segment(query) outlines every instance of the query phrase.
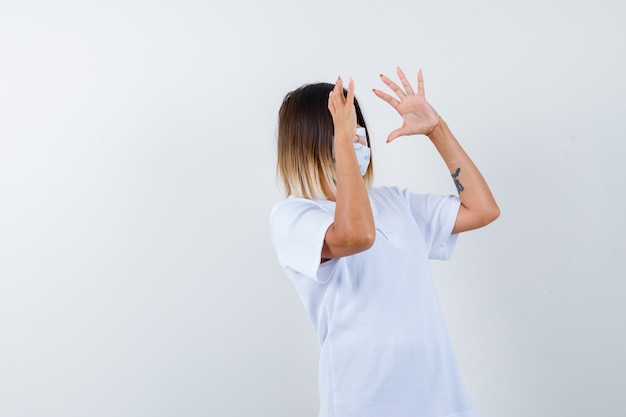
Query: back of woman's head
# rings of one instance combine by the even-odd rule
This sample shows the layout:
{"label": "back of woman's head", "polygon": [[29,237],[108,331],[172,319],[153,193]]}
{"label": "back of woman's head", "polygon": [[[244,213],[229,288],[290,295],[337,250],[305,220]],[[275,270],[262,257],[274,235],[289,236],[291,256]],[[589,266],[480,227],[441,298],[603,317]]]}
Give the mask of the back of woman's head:
{"label": "back of woman's head", "polygon": [[[335,175],[335,164],[333,156],[333,140],[334,128],[332,118],[328,106],[328,97],[335,85],[326,83],[318,83],[303,86],[287,94],[283,101],[279,112],[278,133],[278,152],[277,171],[283,182],[286,195],[314,199],[327,199],[322,187],[322,181],[326,182],[332,192],[337,192],[334,181]],[[362,127],[366,127],[364,119],[356,98],[355,100],[357,123]],[[364,177],[368,188],[373,178],[373,170],[371,161]],[[366,138],[369,146],[369,132]]]}

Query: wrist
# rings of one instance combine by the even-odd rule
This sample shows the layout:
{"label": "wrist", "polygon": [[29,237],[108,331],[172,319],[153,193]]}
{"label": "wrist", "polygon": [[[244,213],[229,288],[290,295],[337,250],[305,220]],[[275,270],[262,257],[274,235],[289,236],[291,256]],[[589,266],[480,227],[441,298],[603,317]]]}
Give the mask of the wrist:
{"label": "wrist", "polygon": [[438,116],[438,120],[436,124],[425,134],[426,136],[430,137],[439,129],[443,122],[444,123],[445,123],[441,117],[442,116]]}
{"label": "wrist", "polygon": [[348,129],[339,129],[335,130],[334,135],[334,140],[336,144],[336,142],[347,143],[353,143],[354,141],[355,132],[356,128],[354,130]]}

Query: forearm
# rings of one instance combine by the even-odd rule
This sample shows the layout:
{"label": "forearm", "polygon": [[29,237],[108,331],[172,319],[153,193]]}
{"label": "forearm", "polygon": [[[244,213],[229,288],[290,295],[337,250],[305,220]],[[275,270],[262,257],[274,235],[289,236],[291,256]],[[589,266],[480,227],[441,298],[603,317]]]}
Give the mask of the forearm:
{"label": "forearm", "polygon": [[476,166],[453,135],[446,122],[442,120],[440,124],[430,133],[429,137],[449,169],[458,191],[462,206],[460,215],[455,226],[454,232],[459,232],[484,226],[497,218],[500,212],[499,208],[485,180]]}
{"label": "forearm", "polygon": [[356,159],[352,138],[335,137],[335,144],[336,176],[335,217],[333,226],[331,226],[339,239],[335,242],[337,245],[358,246],[362,245],[367,246],[375,234],[374,222],[368,193]]}

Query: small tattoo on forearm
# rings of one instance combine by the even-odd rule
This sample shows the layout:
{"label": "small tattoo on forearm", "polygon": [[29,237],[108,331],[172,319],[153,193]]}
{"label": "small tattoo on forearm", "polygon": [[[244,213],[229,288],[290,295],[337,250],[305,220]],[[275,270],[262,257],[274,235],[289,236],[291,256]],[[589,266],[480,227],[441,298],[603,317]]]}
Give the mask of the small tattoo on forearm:
{"label": "small tattoo on forearm", "polygon": [[452,174],[451,175],[453,179],[458,192],[462,192],[464,189],[463,185],[462,185],[458,179],[458,176],[461,170],[460,168],[457,168],[456,172]]}

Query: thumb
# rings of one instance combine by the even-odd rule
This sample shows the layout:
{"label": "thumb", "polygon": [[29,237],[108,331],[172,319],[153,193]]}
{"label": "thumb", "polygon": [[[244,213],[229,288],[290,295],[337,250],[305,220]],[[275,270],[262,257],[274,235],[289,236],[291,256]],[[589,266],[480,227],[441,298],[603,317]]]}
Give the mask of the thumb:
{"label": "thumb", "polygon": [[402,136],[410,134],[410,133],[406,128],[402,127],[395,130],[390,133],[387,138],[387,143],[389,143],[399,137]]}

